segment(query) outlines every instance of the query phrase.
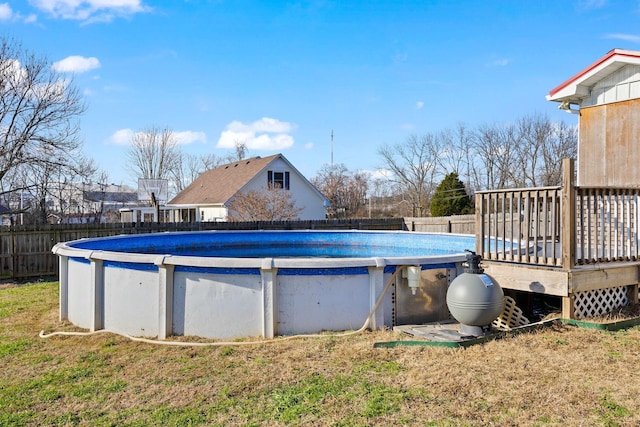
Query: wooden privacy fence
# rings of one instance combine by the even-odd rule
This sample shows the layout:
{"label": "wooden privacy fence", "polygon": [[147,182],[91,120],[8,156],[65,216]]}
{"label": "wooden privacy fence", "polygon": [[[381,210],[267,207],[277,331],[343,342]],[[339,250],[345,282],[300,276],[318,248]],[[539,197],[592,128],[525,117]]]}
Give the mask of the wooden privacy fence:
{"label": "wooden privacy fence", "polygon": [[569,269],[576,265],[625,261],[636,261],[640,252],[639,231],[640,188],[578,187],[573,184],[573,161],[565,161],[562,187],[550,187],[476,192],[476,232],[484,239],[477,239],[477,250],[484,259],[517,263],[544,265]]}
{"label": "wooden privacy fence", "polygon": [[456,215],[458,216],[435,217],[409,217],[404,219],[408,230],[412,231],[421,232],[448,233],[461,234],[475,234],[475,215]]}
{"label": "wooden privacy fence", "polygon": [[[58,259],[51,251],[55,243],[85,238],[113,236],[123,234],[133,234],[172,231],[233,230],[257,230],[261,229],[278,230],[313,229],[317,230],[344,229],[375,230],[407,230],[412,223],[402,218],[384,218],[382,219],[364,219],[262,222],[220,222],[184,223],[120,223],[98,224],[65,224],[26,226],[0,227],[0,279],[13,279],[54,275],[58,275]],[[447,219],[438,219],[430,226],[424,223],[417,231],[448,232],[442,230],[443,224],[448,224]],[[466,218],[467,228],[474,225],[474,216]],[[452,217],[452,224],[462,223],[459,218]],[[468,234],[474,234],[472,229]]]}

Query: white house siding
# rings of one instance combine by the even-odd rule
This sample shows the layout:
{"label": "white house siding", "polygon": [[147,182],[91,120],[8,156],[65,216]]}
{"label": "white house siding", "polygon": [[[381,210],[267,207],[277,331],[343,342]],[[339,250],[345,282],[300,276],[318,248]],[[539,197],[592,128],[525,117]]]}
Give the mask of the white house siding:
{"label": "white house siding", "polygon": [[640,65],[627,65],[596,83],[592,89],[590,96],[582,102],[581,107],[587,107],[606,104],[633,99],[640,98]]}
{"label": "white house siding", "polygon": [[198,220],[201,222],[218,222],[227,220],[227,208],[223,206],[216,207],[198,207],[199,215]]}
{"label": "white house siding", "polygon": [[281,158],[277,158],[247,184],[241,191],[260,191],[266,189],[268,184],[267,174],[269,170],[276,172],[290,172],[290,177],[289,190],[295,203],[296,208],[301,208],[302,210],[299,215],[299,220],[321,220],[326,218],[326,208],[324,205],[324,200],[318,192],[314,191],[310,184],[294,169],[289,166],[287,162],[283,161]]}

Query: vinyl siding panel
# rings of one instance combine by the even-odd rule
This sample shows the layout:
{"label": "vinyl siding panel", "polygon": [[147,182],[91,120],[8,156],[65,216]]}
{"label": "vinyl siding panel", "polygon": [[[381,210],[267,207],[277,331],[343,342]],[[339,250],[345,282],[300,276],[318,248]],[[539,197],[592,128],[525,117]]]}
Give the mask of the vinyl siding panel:
{"label": "vinyl siding panel", "polygon": [[588,107],[623,101],[636,98],[640,98],[640,66],[636,65],[626,65],[619,70],[606,77],[598,82],[592,87],[590,96],[581,103],[581,107]]}

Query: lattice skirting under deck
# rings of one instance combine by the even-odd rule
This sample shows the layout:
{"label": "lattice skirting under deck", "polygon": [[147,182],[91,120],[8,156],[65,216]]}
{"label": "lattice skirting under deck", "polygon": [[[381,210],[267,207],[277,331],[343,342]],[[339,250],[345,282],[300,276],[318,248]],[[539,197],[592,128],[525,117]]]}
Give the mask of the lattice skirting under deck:
{"label": "lattice skirting under deck", "polygon": [[603,315],[629,304],[628,287],[626,286],[595,290],[574,293],[574,315],[576,319],[589,318]]}
{"label": "lattice skirting under deck", "polygon": [[513,328],[529,324],[530,322],[523,314],[522,310],[516,305],[516,301],[512,298],[508,296],[505,296],[505,305],[502,312],[497,319],[492,322],[493,327],[498,330],[507,331]]}

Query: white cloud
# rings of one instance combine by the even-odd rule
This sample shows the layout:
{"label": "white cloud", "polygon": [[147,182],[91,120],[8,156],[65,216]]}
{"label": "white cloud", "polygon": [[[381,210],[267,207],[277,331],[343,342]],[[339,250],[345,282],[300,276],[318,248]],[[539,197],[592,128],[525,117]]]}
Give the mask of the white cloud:
{"label": "white cloud", "polygon": [[420,101],[416,102],[416,109],[420,110],[421,109],[424,107],[424,103],[423,101]]}
{"label": "white cloud", "polygon": [[307,142],[304,146],[305,149],[309,150],[313,149],[314,145],[314,143],[310,142],[308,144]]}
{"label": "white cloud", "polygon": [[10,20],[13,16],[13,12],[9,4],[7,3],[0,3],[0,21],[6,21]]}
{"label": "white cloud", "polygon": [[99,68],[101,65],[98,59],[94,57],[90,57],[88,58],[80,56],[70,56],[62,60],[58,61],[53,64],[53,69],[58,72],[66,72],[81,73],[89,71],[93,69]]}
{"label": "white cloud", "polygon": [[261,150],[279,150],[289,148],[294,145],[294,138],[288,134],[296,128],[295,124],[280,121],[272,118],[265,117],[257,121],[247,124],[237,121],[229,123],[221,134],[216,146],[219,148],[234,148],[237,142],[241,142],[245,143],[248,149]]}
{"label": "white cloud", "polygon": [[152,10],[147,6],[143,5],[140,0],[32,0],[31,2],[34,7],[56,18],[78,20],[89,22],[111,22],[115,17],[122,16],[127,16]]}
{"label": "white cloud", "polygon": [[392,178],[393,174],[390,170],[386,169],[378,169],[372,172],[370,170],[371,178],[374,179],[383,179],[388,180]]}
{"label": "white cloud", "polygon": [[4,73],[5,79],[10,78],[13,86],[16,87],[20,87],[27,77],[27,72],[20,62],[14,59],[6,59],[1,62]]}
{"label": "white cloud", "polygon": [[178,144],[188,144],[198,142],[206,143],[206,135],[204,132],[194,131],[180,131],[178,132],[173,132],[173,135],[176,139]]}
{"label": "white cloud", "polygon": [[134,135],[134,131],[128,129],[123,129],[119,130],[112,134],[108,141],[111,143],[118,145],[128,145],[132,139]]}
{"label": "white cloud", "polygon": [[25,67],[17,60],[13,59],[0,61],[1,68],[3,68],[3,73],[6,80],[4,84],[10,84],[12,87],[21,89],[23,95],[31,99],[36,99],[60,102],[64,97],[67,86],[69,82],[63,79],[57,79],[53,81],[44,82],[32,84],[28,83],[29,74]]}
{"label": "white cloud", "polygon": [[[177,144],[188,144],[198,142],[206,143],[206,135],[204,132],[194,131],[173,131],[172,134]],[[133,138],[138,135],[144,135],[144,132],[135,132],[132,130],[127,128],[118,130],[109,137],[108,142],[117,145],[129,145]]]}
{"label": "white cloud", "polygon": [[21,20],[27,24],[37,22],[37,15],[31,14],[25,17],[21,13],[14,11],[11,7],[9,3],[5,2],[6,3],[0,3],[0,22],[5,21],[17,21]]}
{"label": "white cloud", "polygon": [[640,36],[638,35],[627,34],[619,33],[615,33],[613,34],[608,34],[604,36],[604,38],[609,39],[614,39],[626,41],[636,43],[640,43]]}

